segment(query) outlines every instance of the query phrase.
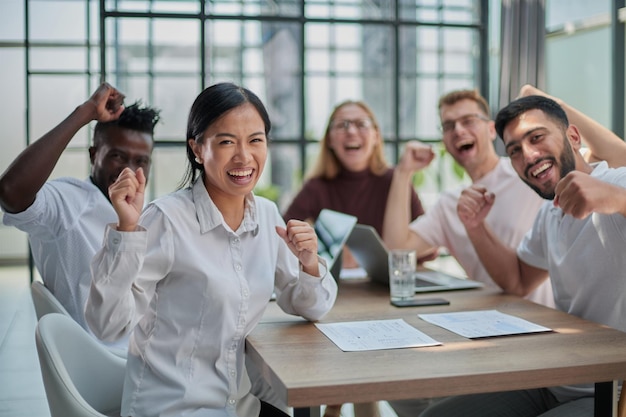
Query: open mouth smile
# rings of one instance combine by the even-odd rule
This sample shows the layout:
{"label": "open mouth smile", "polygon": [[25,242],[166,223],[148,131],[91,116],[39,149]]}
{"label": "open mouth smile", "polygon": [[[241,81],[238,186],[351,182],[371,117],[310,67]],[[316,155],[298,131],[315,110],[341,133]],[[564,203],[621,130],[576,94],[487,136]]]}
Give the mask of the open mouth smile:
{"label": "open mouth smile", "polygon": [[535,177],[541,176],[539,175],[544,172],[552,166],[552,164],[548,162],[545,162],[531,172],[531,175]]}
{"label": "open mouth smile", "polygon": [[230,178],[236,183],[245,183],[249,182],[252,178],[252,173],[253,175],[254,170],[250,168],[246,169],[241,169],[231,170],[227,172]]}
{"label": "open mouth smile", "polygon": [[526,170],[526,176],[530,178],[541,179],[545,177],[549,174],[550,169],[554,166],[554,161],[550,160],[544,160],[536,163],[530,166]]}
{"label": "open mouth smile", "polygon": [[348,144],[344,146],[344,149],[347,151],[353,151],[360,150],[362,146],[359,144]]}
{"label": "open mouth smile", "polygon": [[459,141],[455,144],[456,150],[462,153],[471,150],[474,146],[475,145],[474,141],[470,140],[471,139],[467,139]]}

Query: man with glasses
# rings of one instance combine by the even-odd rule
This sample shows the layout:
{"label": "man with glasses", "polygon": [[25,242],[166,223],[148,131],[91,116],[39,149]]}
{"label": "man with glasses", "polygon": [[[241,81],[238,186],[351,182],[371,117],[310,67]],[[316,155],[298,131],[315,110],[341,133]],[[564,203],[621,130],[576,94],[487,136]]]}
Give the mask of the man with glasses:
{"label": "man with glasses", "polygon": [[[493,145],[496,135],[494,124],[489,117],[489,109],[486,101],[476,90],[458,90],[442,96],[439,101],[439,107],[444,146],[457,163],[464,168],[474,184],[482,184],[498,195],[497,202],[488,220],[497,235],[512,247],[516,246],[530,227],[543,200],[519,179],[512,167],[509,159],[498,156]],[[436,247],[445,247],[464,269],[469,278],[480,281],[492,288],[497,287],[479,260],[473,247],[457,214],[457,204],[462,188],[443,192],[433,208],[410,224],[409,228],[397,219],[401,219],[406,205],[406,184],[410,182],[414,172],[422,169],[429,165],[434,156],[431,147],[418,142],[412,142],[407,145],[395,172],[390,192],[387,208],[388,212],[396,214],[386,216],[384,226],[384,240],[390,248],[406,248],[415,249],[418,255],[430,251]],[[549,306],[554,306],[549,283],[545,283],[527,298]]]}
{"label": "man with glasses", "polygon": [[[497,196],[493,209],[486,220],[496,235],[507,245],[512,248],[516,247],[530,228],[544,200],[519,179],[509,159],[498,155],[493,145],[496,135],[494,123],[489,116],[489,108],[485,99],[475,90],[457,90],[442,96],[439,101],[439,109],[444,146],[457,163],[467,172],[473,184],[481,184],[494,192]],[[415,249],[418,255],[431,252],[434,248],[445,247],[463,268],[469,278],[479,281],[492,288],[498,288],[482,264],[457,214],[457,205],[463,187],[452,190],[443,191],[434,206],[408,225],[401,220],[407,217],[405,212],[408,206],[407,184],[410,184],[414,173],[428,166],[435,156],[431,147],[419,142],[410,142],[406,146],[394,174],[387,203],[384,225],[384,241],[390,249],[402,248]],[[432,400],[425,399],[389,402],[399,417],[418,415]],[[547,280],[526,298],[554,308],[554,301],[550,284]]]}

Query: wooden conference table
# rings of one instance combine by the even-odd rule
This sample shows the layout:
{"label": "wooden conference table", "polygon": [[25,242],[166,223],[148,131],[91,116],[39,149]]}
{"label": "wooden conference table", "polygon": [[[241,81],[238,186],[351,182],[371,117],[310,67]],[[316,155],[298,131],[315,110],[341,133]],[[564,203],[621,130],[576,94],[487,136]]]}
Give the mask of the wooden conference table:
{"label": "wooden conference table", "polygon": [[[324,323],[334,322],[401,318],[444,345],[440,346],[358,352],[343,352],[311,323],[285,314],[272,302],[262,321],[246,340],[249,357],[259,368],[263,376],[287,405],[294,407],[297,417],[319,414],[319,405],[433,397],[512,390],[581,383],[596,383],[595,416],[616,416],[616,381],[626,377],[626,333],[622,332],[526,301],[520,298],[482,289],[418,295],[418,297],[443,297],[451,301],[449,306],[397,308],[389,304],[388,288],[364,280],[341,282],[335,307],[320,321]],[[549,328],[554,332],[479,339],[468,339],[417,318],[418,313],[463,311],[495,309]]]}

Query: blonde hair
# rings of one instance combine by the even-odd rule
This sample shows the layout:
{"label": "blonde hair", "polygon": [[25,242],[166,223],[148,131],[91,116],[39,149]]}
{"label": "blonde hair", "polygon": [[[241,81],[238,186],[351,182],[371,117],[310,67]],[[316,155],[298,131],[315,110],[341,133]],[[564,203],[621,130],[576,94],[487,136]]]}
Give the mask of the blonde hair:
{"label": "blonde hair", "polygon": [[373,112],[369,106],[363,101],[359,101],[347,100],[337,105],[333,110],[328,121],[324,136],[320,143],[320,151],[316,160],[306,177],[307,179],[321,177],[328,179],[334,179],[342,169],[342,164],[329,146],[331,126],[336,115],[336,113],[344,107],[350,105],[357,105],[367,113],[380,139],[376,144],[369,162],[369,168],[371,172],[377,175],[381,175],[385,173],[389,167],[384,155],[383,140],[379,125]]}
{"label": "blonde hair", "polygon": [[489,106],[485,98],[481,96],[477,89],[470,90],[468,89],[466,90],[456,90],[448,93],[440,97],[438,105],[439,111],[445,105],[449,106],[454,104],[462,100],[471,100],[477,103],[480,109],[484,114],[485,116],[490,117],[490,113]]}

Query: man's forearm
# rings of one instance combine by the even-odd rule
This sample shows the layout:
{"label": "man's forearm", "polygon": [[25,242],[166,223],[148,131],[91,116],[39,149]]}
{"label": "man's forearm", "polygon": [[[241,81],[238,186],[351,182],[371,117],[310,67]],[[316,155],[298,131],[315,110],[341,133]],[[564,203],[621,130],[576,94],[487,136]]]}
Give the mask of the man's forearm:
{"label": "man's forearm", "polygon": [[410,186],[413,174],[412,172],[395,169],[388,196],[386,206],[383,224],[383,240],[389,248],[406,248],[409,244],[410,233],[408,226],[411,217],[410,202]]}
{"label": "man's forearm", "polygon": [[466,229],[469,238],[481,262],[495,283],[508,293],[524,296],[528,293],[523,287],[521,280],[520,263],[515,250],[503,244],[494,234],[488,226],[483,223],[473,229]]}
{"label": "man's forearm", "polygon": [[5,211],[14,213],[23,211],[31,205],[37,193],[48,179],[67,145],[78,131],[91,121],[89,110],[83,106],[79,106],[63,121],[58,125],[24,150],[12,163],[0,178],[0,203]]}
{"label": "man's forearm", "polygon": [[557,100],[566,112],[570,122],[578,128],[582,135],[584,142],[589,149],[590,153],[587,159],[591,162],[604,160],[608,162],[610,166],[617,167],[626,165],[626,143],[613,132],[595,120],[561,100]]}

